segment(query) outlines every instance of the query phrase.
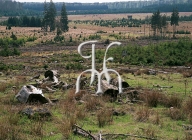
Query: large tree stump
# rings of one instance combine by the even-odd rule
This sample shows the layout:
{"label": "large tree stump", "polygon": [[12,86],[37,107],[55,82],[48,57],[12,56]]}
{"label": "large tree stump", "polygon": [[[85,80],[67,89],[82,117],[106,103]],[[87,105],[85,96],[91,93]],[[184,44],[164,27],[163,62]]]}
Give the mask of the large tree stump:
{"label": "large tree stump", "polygon": [[103,92],[104,97],[105,96],[109,96],[110,97],[110,101],[112,101],[112,102],[117,100],[117,98],[118,92],[119,92],[117,87],[108,83],[106,80],[102,80],[101,83],[101,88]]}

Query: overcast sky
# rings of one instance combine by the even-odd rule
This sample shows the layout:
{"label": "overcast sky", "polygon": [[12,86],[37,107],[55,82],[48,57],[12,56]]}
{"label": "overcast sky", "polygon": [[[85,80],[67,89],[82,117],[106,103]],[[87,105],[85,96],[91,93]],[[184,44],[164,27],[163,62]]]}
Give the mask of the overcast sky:
{"label": "overcast sky", "polygon": [[[53,2],[63,2],[70,3],[77,2],[84,3],[88,3],[101,2],[99,3],[106,2],[113,2],[128,1],[134,1],[132,0],[53,0]],[[15,1],[24,2],[44,2],[45,0],[17,0]],[[51,0],[47,0],[45,1],[49,2]]]}

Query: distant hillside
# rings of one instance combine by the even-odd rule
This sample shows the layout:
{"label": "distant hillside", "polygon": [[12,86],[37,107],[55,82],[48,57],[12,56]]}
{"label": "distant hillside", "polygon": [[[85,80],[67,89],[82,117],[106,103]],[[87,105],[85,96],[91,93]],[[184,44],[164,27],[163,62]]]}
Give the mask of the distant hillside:
{"label": "distant hillside", "polygon": [[[138,1],[117,2],[101,3],[66,3],[66,7],[68,14],[96,14],[117,13],[140,13],[153,12],[157,10],[158,9],[162,12],[171,12],[173,8],[177,7],[179,11],[187,12],[191,12],[192,10],[192,0],[140,0]],[[0,0],[0,16],[8,16],[29,15],[42,15],[44,8],[44,3],[34,2],[29,2],[21,3],[9,0]],[[57,2],[59,3],[55,3],[56,8],[58,12],[61,10],[62,2]]]}
{"label": "distant hillside", "polygon": [[[173,11],[171,10],[175,7],[177,7],[179,11],[192,11],[192,0],[142,0],[139,1],[134,1],[120,2],[100,3],[66,3],[66,8],[69,14],[87,14],[92,13],[90,14],[97,13],[118,13],[137,12],[153,12],[157,10],[158,9],[163,12],[164,11]],[[43,11],[43,7],[44,3],[23,3],[23,7],[24,9],[33,10],[41,12]],[[57,10],[60,11],[62,5],[61,1],[60,3],[55,3],[56,7]]]}
{"label": "distant hillside", "polygon": [[0,0],[0,16],[3,15],[7,16],[6,15],[17,13],[15,12],[19,11],[23,9],[22,7],[22,3],[17,2],[9,0]]}

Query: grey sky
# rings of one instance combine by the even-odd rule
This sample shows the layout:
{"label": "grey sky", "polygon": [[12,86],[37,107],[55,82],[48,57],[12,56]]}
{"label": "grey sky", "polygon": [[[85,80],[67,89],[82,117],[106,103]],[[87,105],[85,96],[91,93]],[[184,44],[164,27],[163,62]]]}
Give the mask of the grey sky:
{"label": "grey sky", "polygon": [[[99,3],[106,2],[118,2],[123,1],[121,2],[126,1],[135,1],[133,0],[53,0],[53,2],[63,2],[70,3],[77,2],[84,3],[88,3],[101,2]],[[15,1],[24,2],[44,2],[45,0],[17,0]],[[49,2],[51,0],[47,0],[45,1]]]}

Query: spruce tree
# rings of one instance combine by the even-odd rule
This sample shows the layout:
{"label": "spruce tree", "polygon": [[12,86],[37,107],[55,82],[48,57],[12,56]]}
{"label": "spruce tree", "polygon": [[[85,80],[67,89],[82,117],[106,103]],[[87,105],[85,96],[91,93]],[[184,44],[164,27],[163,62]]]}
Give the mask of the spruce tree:
{"label": "spruce tree", "polygon": [[43,12],[44,16],[42,23],[42,29],[47,32],[48,30],[48,24],[49,20],[48,15],[48,9],[47,5],[46,0],[45,0],[44,5],[44,14]]}
{"label": "spruce tree", "polygon": [[175,38],[176,28],[176,26],[180,25],[178,24],[179,18],[179,14],[177,9],[173,9],[173,11],[171,17],[171,26],[173,26],[173,38]]}
{"label": "spruce tree", "polygon": [[52,0],[50,0],[50,3],[48,9],[48,13],[49,21],[50,31],[54,31],[55,29],[55,25],[56,11],[55,5]]}
{"label": "spruce tree", "polygon": [[168,23],[167,22],[167,18],[165,14],[162,16],[162,25],[163,31],[162,32],[164,37],[167,29]]}
{"label": "spruce tree", "polygon": [[157,12],[153,13],[151,20],[151,26],[154,32],[154,36],[158,35],[157,34],[157,30],[161,30],[162,25],[161,22],[161,17],[159,9]]}
{"label": "spruce tree", "polygon": [[63,32],[67,32],[69,28],[68,25],[68,16],[67,15],[65,3],[63,3],[61,11],[61,18],[60,19],[61,29]]}
{"label": "spruce tree", "polygon": [[50,31],[54,31],[55,29],[55,25],[56,11],[55,5],[52,0],[50,0],[50,2],[48,6],[45,0],[44,5],[44,16],[43,20],[42,27],[45,31],[48,31],[48,26],[50,29]]}

